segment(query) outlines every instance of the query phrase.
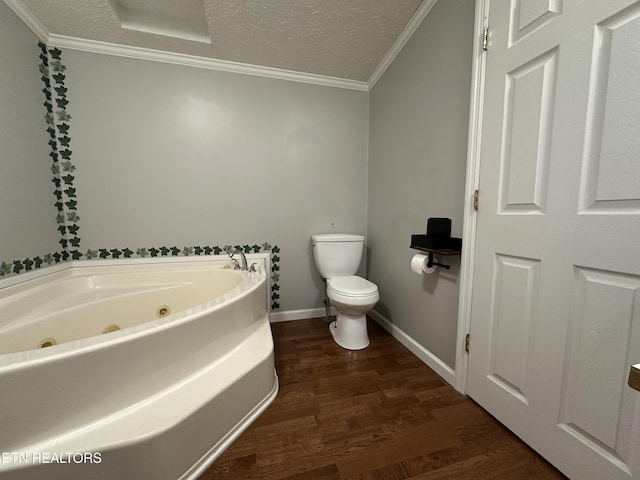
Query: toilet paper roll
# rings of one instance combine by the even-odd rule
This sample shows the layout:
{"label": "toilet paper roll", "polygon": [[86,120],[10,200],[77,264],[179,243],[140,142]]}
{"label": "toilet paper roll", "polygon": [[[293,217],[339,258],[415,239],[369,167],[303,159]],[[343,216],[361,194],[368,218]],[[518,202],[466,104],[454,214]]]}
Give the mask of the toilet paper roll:
{"label": "toilet paper roll", "polygon": [[436,270],[437,266],[427,267],[428,261],[428,256],[423,254],[417,254],[412,257],[411,264],[411,270],[418,274],[431,274]]}

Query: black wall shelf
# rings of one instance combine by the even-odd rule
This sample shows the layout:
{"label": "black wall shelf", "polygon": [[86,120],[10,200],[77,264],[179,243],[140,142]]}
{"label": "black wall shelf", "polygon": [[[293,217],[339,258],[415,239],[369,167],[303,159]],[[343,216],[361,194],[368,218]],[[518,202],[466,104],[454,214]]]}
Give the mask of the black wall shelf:
{"label": "black wall shelf", "polygon": [[461,250],[449,249],[443,249],[427,248],[415,245],[410,245],[410,248],[413,249],[444,256],[453,255],[460,255]]}

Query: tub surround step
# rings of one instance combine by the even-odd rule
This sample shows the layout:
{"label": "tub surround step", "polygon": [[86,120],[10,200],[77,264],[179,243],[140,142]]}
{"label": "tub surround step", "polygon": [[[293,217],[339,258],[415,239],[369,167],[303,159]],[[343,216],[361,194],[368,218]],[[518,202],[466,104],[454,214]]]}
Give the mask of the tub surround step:
{"label": "tub surround step", "polygon": [[[0,464],[0,479],[23,480],[65,480],[73,478],[93,478],[98,475],[106,479],[126,478],[180,479],[185,480],[197,477],[275,398],[278,386],[273,364],[273,352],[270,327],[266,316],[241,346],[210,366],[188,377],[183,381],[153,397],[71,433],[21,450],[23,452],[100,452],[101,464],[32,464],[16,470],[8,464]],[[214,445],[207,443],[208,439],[221,439]],[[221,392],[212,397],[210,392]]]}

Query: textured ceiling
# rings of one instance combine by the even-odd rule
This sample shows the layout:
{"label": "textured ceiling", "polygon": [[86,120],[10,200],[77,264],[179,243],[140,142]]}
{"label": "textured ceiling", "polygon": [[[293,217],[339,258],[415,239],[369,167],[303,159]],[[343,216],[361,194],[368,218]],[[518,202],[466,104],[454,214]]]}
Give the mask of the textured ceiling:
{"label": "textured ceiling", "polygon": [[391,48],[422,2],[417,0],[142,0],[13,0],[21,4],[50,34],[222,60],[366,82]]}

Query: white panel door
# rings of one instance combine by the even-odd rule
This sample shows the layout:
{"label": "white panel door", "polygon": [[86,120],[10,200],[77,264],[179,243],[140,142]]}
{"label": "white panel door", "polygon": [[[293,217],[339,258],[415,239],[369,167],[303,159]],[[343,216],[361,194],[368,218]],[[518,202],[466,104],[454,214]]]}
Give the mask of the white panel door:
{"label": "white panel door", "polygon": [[467,393],[572,479],[640,479],[640,394],[626,385],[630,365],[640,362],[640,0],[488,0],[490,33],[486,67],[479,184],[480,196],[474,269],[470,351]]}

